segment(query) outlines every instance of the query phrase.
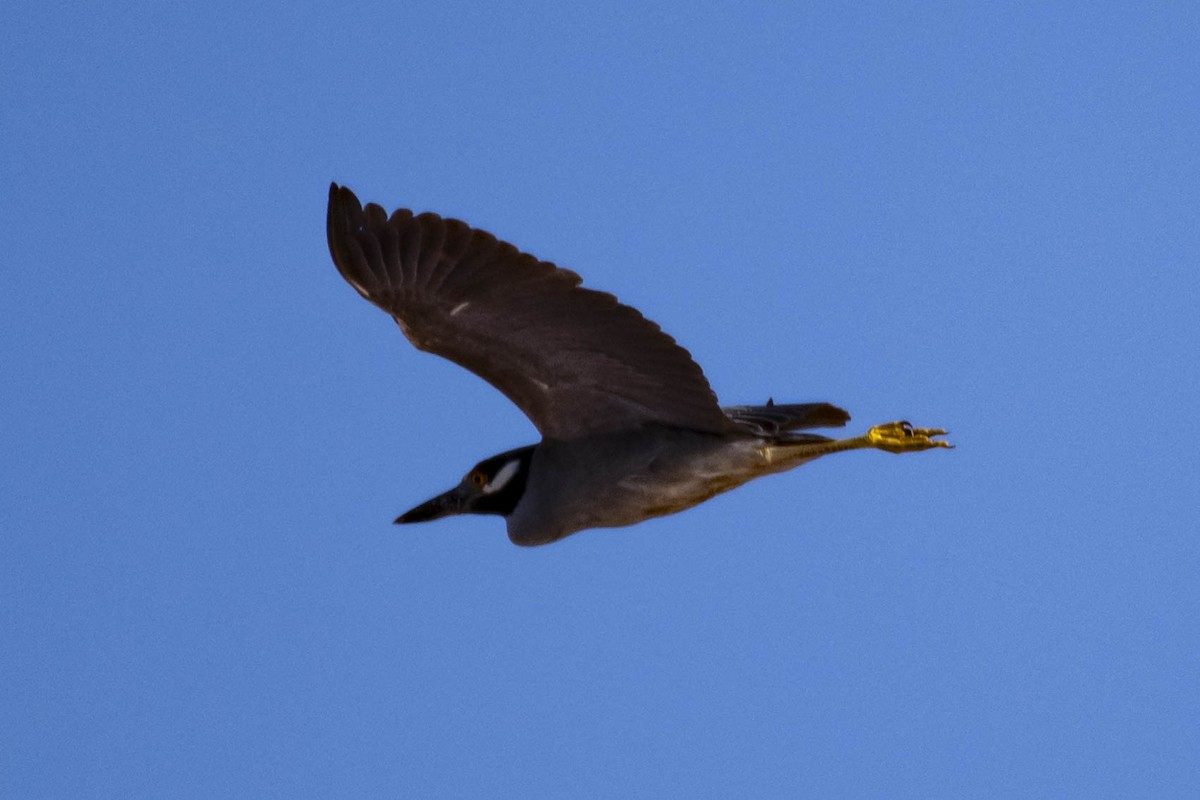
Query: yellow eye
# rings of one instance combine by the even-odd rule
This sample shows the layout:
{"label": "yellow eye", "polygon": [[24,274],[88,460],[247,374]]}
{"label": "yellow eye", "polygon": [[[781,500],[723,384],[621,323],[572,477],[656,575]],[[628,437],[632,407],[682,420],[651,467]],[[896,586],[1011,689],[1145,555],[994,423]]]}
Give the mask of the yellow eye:
{"label": "yellow eye", "polygon": [[487,482],[487,477],[480,471],[473,471],[469,477],[470,482],[478,488],[481,488],[485,486]]}

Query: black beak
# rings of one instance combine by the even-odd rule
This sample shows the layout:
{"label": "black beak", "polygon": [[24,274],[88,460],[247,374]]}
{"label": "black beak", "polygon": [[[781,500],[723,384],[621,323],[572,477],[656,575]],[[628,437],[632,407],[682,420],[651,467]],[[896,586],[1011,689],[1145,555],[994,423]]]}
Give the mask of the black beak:
{"label": "black beak", "polygon": [[469,510],[468,501],[468,493],[460,486],[431,499],[404,513],[394,520],[394,524],[404,524],[430,521],[447,516],[465,513]]}

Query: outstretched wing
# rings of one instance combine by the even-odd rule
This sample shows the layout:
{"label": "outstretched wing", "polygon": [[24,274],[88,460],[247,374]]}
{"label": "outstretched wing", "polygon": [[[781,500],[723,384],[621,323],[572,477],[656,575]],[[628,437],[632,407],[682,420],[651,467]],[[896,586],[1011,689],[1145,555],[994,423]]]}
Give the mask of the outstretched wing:
{"label": "outstretched wing", "polygon": [[339,272],[361,295],[394,317],[407,337],[417,348],[443,356],[475,373],[500,390],[527,415],[545,438],[564,439],[633,428],[651,423],[710,432],[727,431],[729,424],[699,366],[681,346],[636,310],[619,303],[613,295],[581,288],[579,275],[538,259],[458,220],[397,209],[390,217],[375,203],[363,207],[351,190],[332,184],[326,224],[330,251]]}

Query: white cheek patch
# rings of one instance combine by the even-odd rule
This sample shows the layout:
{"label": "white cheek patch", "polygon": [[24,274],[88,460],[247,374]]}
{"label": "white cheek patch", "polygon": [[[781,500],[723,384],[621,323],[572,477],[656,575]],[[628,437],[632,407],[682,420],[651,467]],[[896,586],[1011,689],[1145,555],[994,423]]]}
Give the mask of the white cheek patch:
{"label": "white cheek patch", "polygon": [[511,480],[518,470],[520,465],[519,460],[514,459],[506,463],[487,484],[482,487],[481,491],[485,494],[492,494],[502,489]]}

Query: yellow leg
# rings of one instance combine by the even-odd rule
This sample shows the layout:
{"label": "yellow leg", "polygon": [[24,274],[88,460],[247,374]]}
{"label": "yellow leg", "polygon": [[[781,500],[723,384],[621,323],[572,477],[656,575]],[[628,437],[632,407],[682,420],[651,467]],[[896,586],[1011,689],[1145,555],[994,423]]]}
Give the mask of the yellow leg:
{"label": "yellow leg", "polygon": [[954,448],[950,443],[932,438],[946,434],[946,430],[915,428],[905,420],[875,426],[862,435],[852,438],[811,442],[784,442],[762,446],[759,451],[762,458],[776,469],[787,469],[828,454],[859,449],[879,449],[894,453],[915,452],[935,448]]}

